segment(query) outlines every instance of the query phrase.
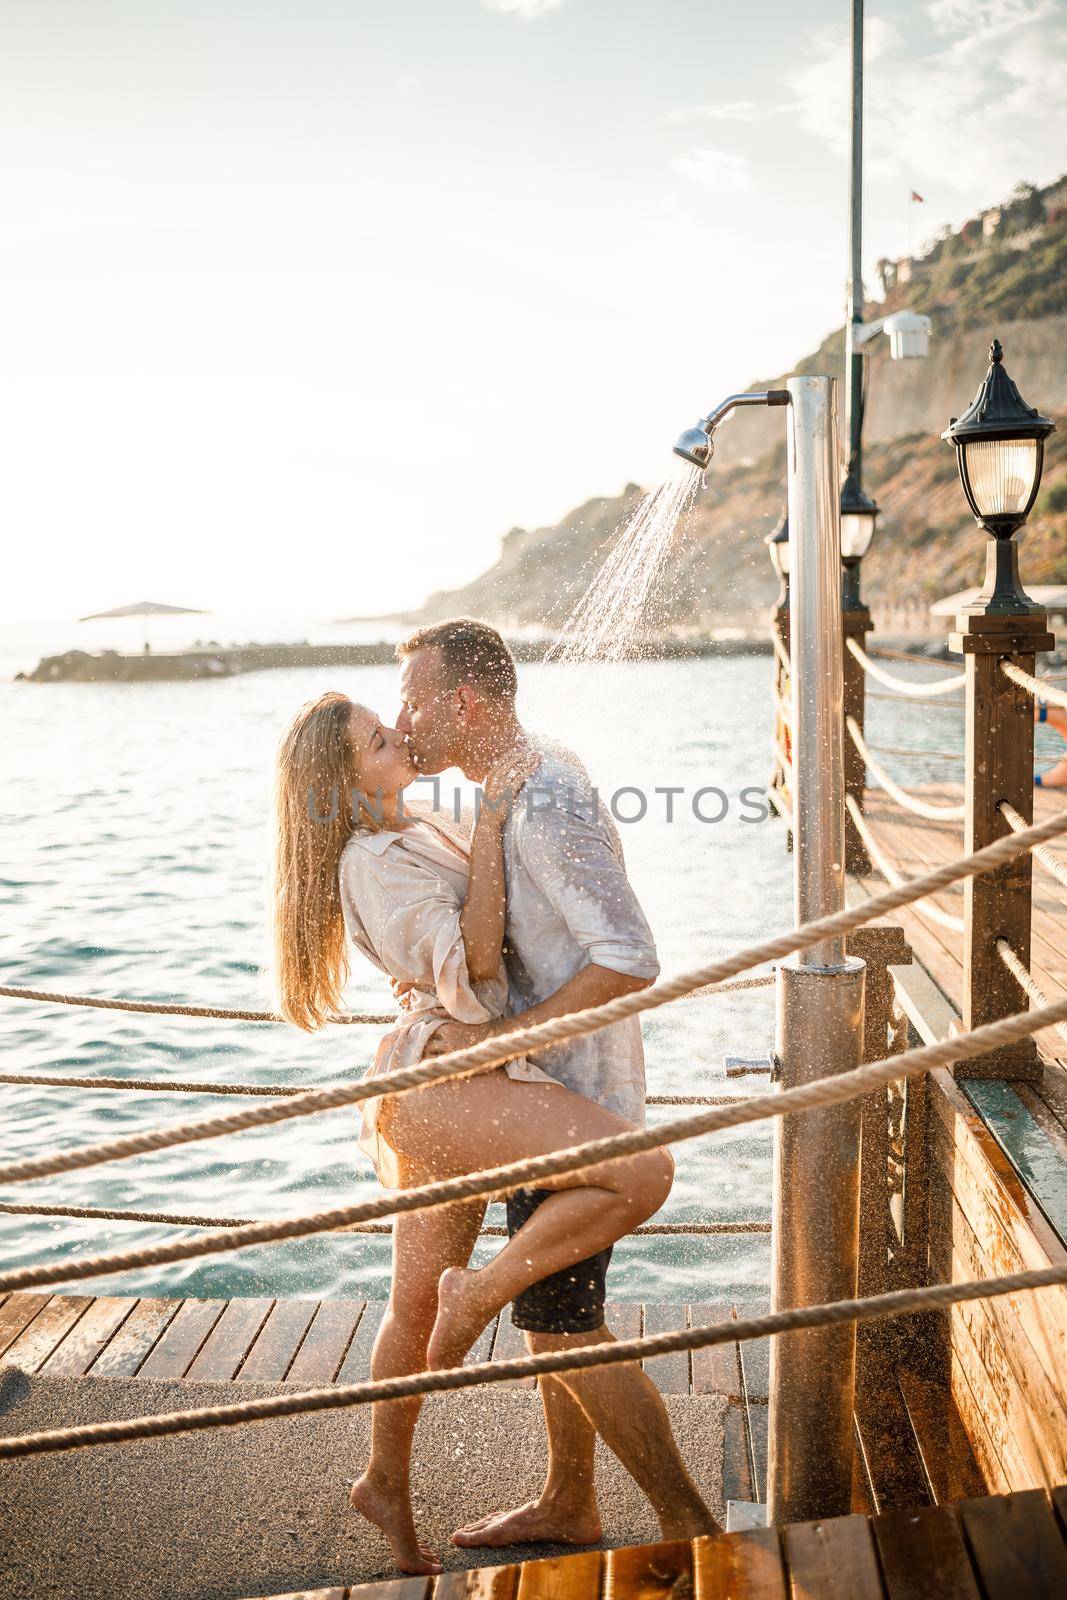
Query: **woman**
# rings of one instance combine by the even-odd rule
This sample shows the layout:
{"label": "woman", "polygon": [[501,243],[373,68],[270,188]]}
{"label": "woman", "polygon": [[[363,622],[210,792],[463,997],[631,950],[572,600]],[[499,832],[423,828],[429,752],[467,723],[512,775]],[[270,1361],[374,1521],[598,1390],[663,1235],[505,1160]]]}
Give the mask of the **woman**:
{"label": "woman", "polygon": [[[483,807],[469,842],[401,804],[401,794],[417,774],[405,738],[343,695],[329,692],[299,711],[280,743],[275,784],[276,831],[271,899],[280,1011],[291,1021],[310,1031],[339,1009],[348,971],[346,938],[408,995],[408,1013],[379,1046],[371,1073],[392,1071],[419,1061],[431,1032],[449,1019],[481,1023],[504,1015],[508,995],[502,957],[506,906],[501,832],[507,806]],[[397,1216],[394,1221],[392,1282],[388,1308],[375,1343],[370,1371],[376,1379],[424,1369],[431,1334],[460,1289],[482,1328],[520,1292],[548,1275],[584,1260],[627,1234],[661,1206],[670,1190],[674,1164],[664,1150],[537,1182],[556,1191],[485,1267],[464,1273],[484,1216],[484,1198]],[[405,1188],[534,1156],[631,1129],[631,1123],[553,1080],[532,1060],[518,1056],[502,1067],[364,1103],[360,1141],[386,1187]],[[418,1397],[373,1407],[370,1462],[351,1492],[351,1504],[386,1534],[400,1570],[425,1574],[442,1570],[414,1528],[409,1491],[411,1444],[421,1402]],[[488,801],[516,794],[537,763],[532,751],[517,751],[485,780]]]}

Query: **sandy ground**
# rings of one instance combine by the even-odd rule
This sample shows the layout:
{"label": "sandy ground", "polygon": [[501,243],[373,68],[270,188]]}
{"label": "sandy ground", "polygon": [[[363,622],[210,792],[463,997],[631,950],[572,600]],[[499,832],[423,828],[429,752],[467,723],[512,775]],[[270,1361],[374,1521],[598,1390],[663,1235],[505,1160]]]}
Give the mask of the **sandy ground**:
{"label": "sandy ground", "polygon": [[[267,1595],[394,1575],[383,1539],[347,1506],[347,1487],[365,1459],[369,1420],[365,1407],[0,1463],[0,1595],[6,1600],[63,1596],[85,1600],[204,1600]],[[530,1546],[511,1553],[460,1551],[447,1542],[453,1528],[484,1513],[529,1499],[541,1482],[545,1455],[538,1397],[527,1390],[485,1390],[429,1399],[417,1439],[414,1498],[421,1529],[449,1568],[558,1553],[560,1547]],[[9,1369],[0,1381],[0,1428],[5,1435],[86,1421],[190,1408],[255,1394],[284,1392],[286,1385],[171,1384],[123,1379],[34,1379]],[[715,1512],[721,1516],[723,1401],[715,1396],[666,1398],[684,1456]],[[632,1481],[605,1450],[599,1478],[606,1546],[648,1542],[659,1536],[656,1523]]]}

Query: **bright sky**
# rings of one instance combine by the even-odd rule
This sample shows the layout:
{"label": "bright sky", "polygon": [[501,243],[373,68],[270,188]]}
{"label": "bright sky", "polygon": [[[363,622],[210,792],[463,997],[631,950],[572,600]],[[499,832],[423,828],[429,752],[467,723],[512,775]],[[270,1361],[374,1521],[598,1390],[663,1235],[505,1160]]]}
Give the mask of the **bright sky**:
{"label": "bright sky", "polygon": [[[250,0],[0,0],[0,361],[0,513],[5,561],[0,618],[61,617],[144,598],[247,614],[352,615],[412,604],[485,568],[508,527],[553,522],[581,500],[666,475],[674,435],[725,393],[789,365],[841,320],[846,265],[848,0]],[[1020,179],[1049,182],[1067,149],[1067,0],[883,0],[868,9],[866,260],[906,251],[910,189],[915,243],[1001,197]]]}

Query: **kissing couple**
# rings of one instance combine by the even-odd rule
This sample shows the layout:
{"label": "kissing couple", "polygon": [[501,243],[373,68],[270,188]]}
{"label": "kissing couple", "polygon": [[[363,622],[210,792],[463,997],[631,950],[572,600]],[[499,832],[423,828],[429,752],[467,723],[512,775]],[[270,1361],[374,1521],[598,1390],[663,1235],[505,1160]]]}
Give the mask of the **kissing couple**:
{"label": "kissing couple", "polygon": [[[486,623],[461,618],[419,630],[399,645],[401,711],[395,727],[339,692],[326,693],[300,709],[281,740],[277,759],[271,904],[279,1007],[291,1023],[314,1030],[340,1009],[351,945],[392,980],[403,1014],[379,1045],[370,1074],[386,1073],[646,988],[660,971],[650,929],[627,877],[619,835],[576,756],[535,742],[516,717],[516,666],[504,639]],[[458,1366],[490,1322],[507,1304],[532,1353],[613,1342],[604,1321],[605,1279],[613,1244],[661,1208],[671,1189],[674,1163],[666,1150],[653,1150],[560,1176],[506,1197],[508,1242],[484,1267],[468,1266],[488,1202],[483,1197],[395,1216],[391,1293],[370,1362],[374,1379]],[[645,1083],[640,1021],[633,1017],[487,1071],[363,1102],[360,1143],[386,1189],[405,1189],[628,1132],[644,1123]],[[456,1531],[456,1545],[496,1547],[534,1541],[592,1544],[602,1539],[593,1469],[598,1433],[645,1492],[668,1540],[718,1530],[681,1458],[660,1393],[635,1362],[543,1377],[539,1383],[548,1437],[548,1473],[539,1499]],[[422,1399],[413,1397],[373,1405],[370,1461],[351,1491],[351,1504],[385,1534],[401,1572],[435,1573],[443,1569],[415,1530],[410,1497],[411,1446]],[[407,785],[453,766],[481,786],[484,799],[473,827],[447,822],[428,805],[401,801]]]}

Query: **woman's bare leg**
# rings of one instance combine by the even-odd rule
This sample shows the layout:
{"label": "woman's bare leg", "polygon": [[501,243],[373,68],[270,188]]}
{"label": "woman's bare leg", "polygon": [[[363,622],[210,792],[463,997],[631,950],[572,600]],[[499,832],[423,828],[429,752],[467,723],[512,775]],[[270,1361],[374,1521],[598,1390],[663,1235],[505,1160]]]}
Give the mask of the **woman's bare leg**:
{"label": "woman's bare leg", "polygon": [[[428,1361],[431,1367],[457,1366],[491,1317],[532,1283],[587,1258],[624,1236],[661,1206],[670,1190],[674,1167],[668,1152],[654,1150],[541,1182],[538,1186],[556,1189],[490,1263],[475,1272],[452,1268],[442,1274],[439,1295],[440,1312],[429,1344]],[[500,1071],[443,1084],[397,1100],[392,1109],[393,1129],[389,1141],[396,1148],[432,1151],[435,1169],[451,1172],[468,1172],[563,1149],[601,1137],[631,1131],[632,1125],[607,1109],[556,1084],[514,1081]]]}
{"label": "woman's bare leg", "polygon": [[[444,1269],[468,1263],[484,1213],[486,1203],[481,1199],[396,1217],[394,1222],[393,1275],[389,1305],[374,1344],[370,1375],[375,1379],[414,1373],[426,1367],[427,1345],[438,1310],[438,1281]],[[362,1477],[353,1485],[350,1495],[352,1505],[382,1530],[388,1539],[399,1570],[410,1573],[436,1573],[442,1569],[430,1550],[418,1542],[410,1505],[410,1464],[413,1436],[422,1402],[421,1397],[376,1403],[372,1408],[370,1460]],[[410,1169],[403,1174],[406,1185],[428,1180],[431,1174]]]}

